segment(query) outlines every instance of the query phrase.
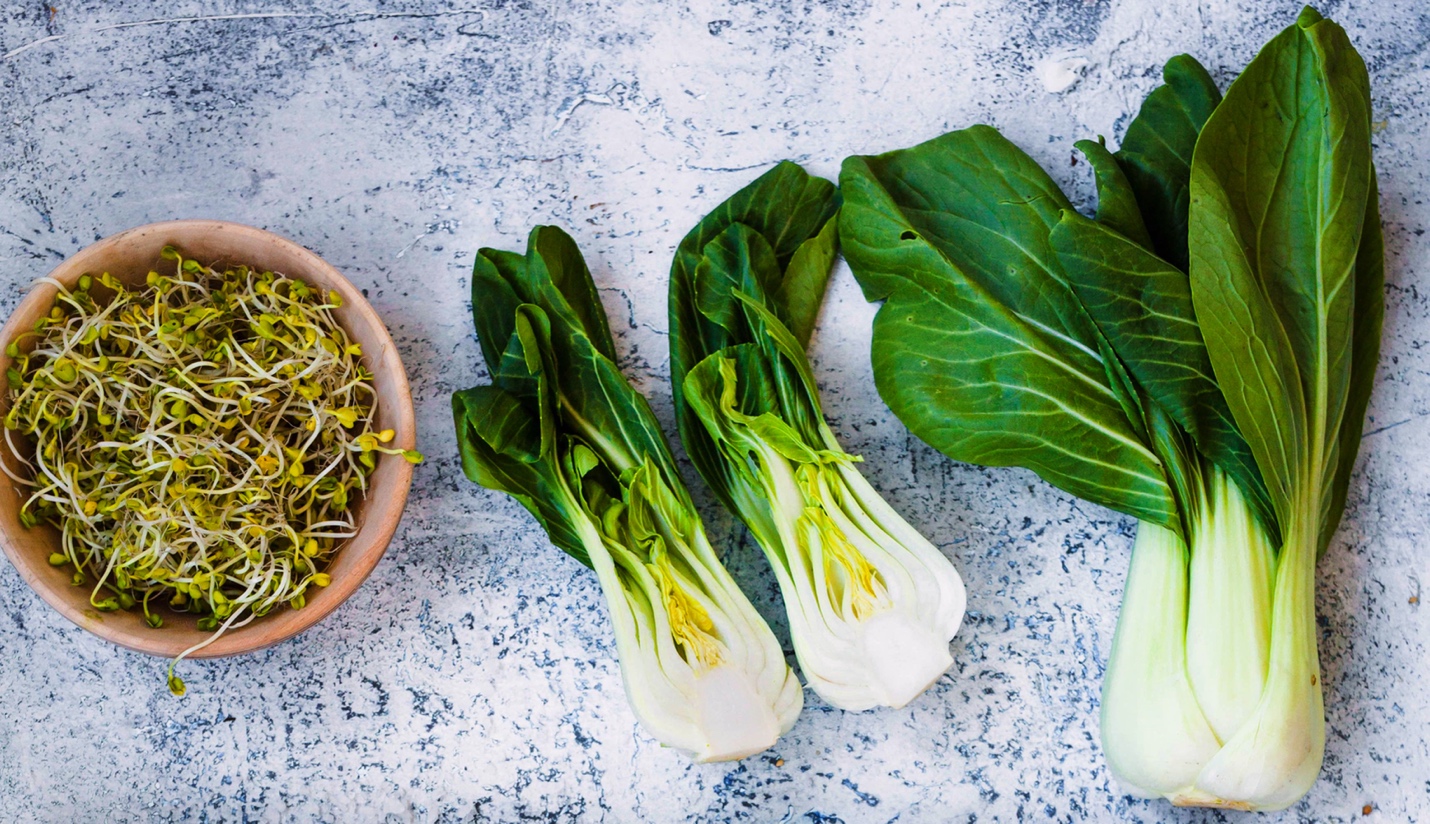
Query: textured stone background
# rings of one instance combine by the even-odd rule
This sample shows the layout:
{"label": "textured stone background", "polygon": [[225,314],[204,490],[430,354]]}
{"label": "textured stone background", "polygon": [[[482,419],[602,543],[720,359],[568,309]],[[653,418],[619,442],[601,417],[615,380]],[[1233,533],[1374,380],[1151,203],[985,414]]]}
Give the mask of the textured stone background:
{"label": "textured stone background", "polygon": [[[586,251],[615,327],[624,366],[670,422],[664,282],[674,244],[701,214],[777,159],[794,158],[829,176],[845,154],[897,148],[976,121],[997,124],[1085,200],[1090,180],[1071,143],[1100,132],[1115,142],[1169,55],[1188,50],[1225,82],[1298,10],[1292,2],[1064,0],[870,3],[857,0],[408,3],[280,0],[5,2],[0,10],[0,312],[11,309],[32,279],[91,241],[137,224],[176,217],[219,217],[271,228],[319,252],[367,291],[397,338],[417,395],[423,465],[403,527],[370,582],[329,620],[301,637],[250,658],[186,664],[187,699],[165,693],[162,661],[118,650],[63,622],[0,564],[0,821],[848,821],[1250,821],[1125,798],[1110,781],[1097,740],[1098,693],[1130,548],[1132,522],[1054,491],[1025,472],[956,466],[913,440],[877,399],[868,370],[868,308],[845,270],[837,274],[814,355],[834,427],[886,495],[954,559],[969,584],[969,618],[955,641],[956,669],[906,710],[847,715],[811,697],[797,727],[770,752],[738,764],[693,766],[638,731],[626,706],[595,578],[549,545],[522,509],[461,478],[449,418],[448,393],[484,379],[465,304],[473,249],[485,245],[519,248],[534,222],[568,226]],[[1371,66],[1388,259],[1386,342],[1348,517],[1322,567],[1319,595],[1329,737],[1323,776],[1305,801],[1274,821],[1430,820],[1430,676],[1421,588],[1429,573],[1430,284],[1426,283],[1430,124],[1430,15],[1417,0],[1363,0],[1324,8],[1348,29]],[[782,634],[773,583],[730,519],[710,509],[711,532]],[[1037,70],[1063,59],[1087,63],[1071,89],[1050,93]]]}

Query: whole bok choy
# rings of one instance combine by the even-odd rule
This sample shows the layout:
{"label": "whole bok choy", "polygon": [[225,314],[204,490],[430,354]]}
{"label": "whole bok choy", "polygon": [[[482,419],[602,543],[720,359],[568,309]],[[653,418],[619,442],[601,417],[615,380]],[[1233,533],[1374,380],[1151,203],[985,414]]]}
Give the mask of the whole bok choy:
{"label": "whole bok choy", "polygon": [[1227,401],[1217,412],[1232,416],[1259,468],[1282,540],[1276,553],[1251,540],[1240,553],[1226,550],[1241,530],[1225,521],[1218,541],[1193,547],[1189,565],[1162,547],[1157,535],[1140,531],[1104,691],[1103,742],[1115,775],[1141,795],[1165,795],[1177,803],[1252,809],[1285,808],[1306,793],[1319,771],[1324,743],[1324,722],[1314,624],[1314,566],[1340,519],[1376,365],[1383,308],[1382,242],[1369,144],[1368,83],[1363,65],[1341,29],[1309,9],[1259,53],[1220,102],[1209,76],[1186,57],[1168,63],[1166,85],[1151,95],[1117,153],[1161,255],[1190,264],[1190,279],[1132,253],[1080,262],[1101,268],[1100,290],[1079,292],[1101,324],[1106,304],[1137,293],[1149,311],[1110,334],[1114,339],[1165,340],[1144,319],[1165,313],[1154,297],[1175,282],[1180,307],[1191,298],[1208,357]]}
{"label": "whole bok choy", "polygon": [[680,433],[695,466],[725,505],[749,527],[773,568],[784,599],[796,653],[807,682],[829,703],[848,710],[905,705],[939,678],[952,663],[947,645],[961,623],[965,604],[963,583],[949,561],[889,506],[856,469],[858,459],[843,450],[823,418],[818,392],[805,352],[834,260],[838,194],[833,185],[786,161],[765,174],[704,218],[679,244],[671,275],[672,374]]}
{"label": "whole bok choy", "polygon": [[792,726],[802,706],[802,693],[776,638],[717,558],[675,466],[661,430],[646,401],[621,375],[600,299],[575,242],[557,227],[538,227],[531,232],[526,256],[484,248],[478,253],[472,283],[474,320],[492,384],[454,393],[453,407],[464,472],[476,483],[511,494],[536,517],[553,543],[595,571],[609,608],[627,696],[640,722],[660,743],[686,751],[698,761],[735,760],[766,749]]}
{"label": "whole bok choy", "polygon": [[1102,739],[1113,773],[1140,795],[1164,795],[1175,803],[1250,809],[1285,808],[1308,791],[1319,769],[1325,737],[1314,622],[1314,563],[1340,518],[1377,357],[1382,305],[1381,243],[1370,151],[1365,68],[1340,29],[1309,10],[1263,50],[1221,100],[1209,75],[1188,57],[1174,58],[1115,156],[1096,143],[1079,144],[1095,169],[1099,198],[1096,221],[1079,216],[1041,168],[989,127],[973,127],[904,151],[845,161],[841,243],[868,298],[887,300],[875,322],[874,367],[881,394],[916,434],[959,461],[1028,467],[1065,490],[1141,519],[1103,696]]}

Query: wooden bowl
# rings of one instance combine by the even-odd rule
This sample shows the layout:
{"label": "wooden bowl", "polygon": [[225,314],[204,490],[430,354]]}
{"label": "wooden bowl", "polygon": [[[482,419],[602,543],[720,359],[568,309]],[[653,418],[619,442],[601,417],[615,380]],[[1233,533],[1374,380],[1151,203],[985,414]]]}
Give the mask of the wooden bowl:
{"label": "wooden bowl", "polygon": [[[415,422],[410,389],[400,357],[382,321],[357,288],[318,256],[286,239],[263,230],[238,224],[204,220],[183,220],[143,225],[97,242],[60,264],[48,276],[73,289],[81,275],[108,272],[124,283],[142,285],[148,272],[160,267],[160,250],[167,244],[207,265],[245,264],[294,277],[322,290],[336,290],[344,305],[333,313],[352,339],[361,344],[364,363],[373,374],[378,403],[377,429],[395,429],[394,445],[408,450],[415,446]],[[217,657],[252,652],[290,638],[326,617],[358,588],[380,560],[400,520],[410,486],[413,466],[399,456],[381,455],[367,493],[354,507],[358,533],[341,546],[327,568],[332,583],[324,588],[309,588],[303,609],[281,608],[243,627],[230,630],[192,657]],[[48,556],[60,548],[59,532],[46,524],[26,529],[18,519],[23,494],[8,477],[0,480],[0,544],[20,575],[41,598],[75,624],[109,641],[143,653],[171,657],[208,638],[213,633],[197,630],[195,616],[163,610],[164,625],[157,630],[144,624],[142,611],[97,612],[89,603],[91,587],[71,585],[72,569],[50,566]],[[0,331],[0,350],[53,306],[58,291],[52,284],[36,283]],[[0,457],[17,473],[20,467],[8,448],[0,443]],[[0,417],[9,409],[8,389],[0,399]],[[12,360],[0,351],[0,373],[9,367]]]}

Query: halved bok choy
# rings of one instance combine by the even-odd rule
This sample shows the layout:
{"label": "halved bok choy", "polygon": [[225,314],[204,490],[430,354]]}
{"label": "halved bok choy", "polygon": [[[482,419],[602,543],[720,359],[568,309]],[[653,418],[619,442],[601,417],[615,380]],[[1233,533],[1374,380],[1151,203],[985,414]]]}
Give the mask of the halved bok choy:
{"label": "halved bok choy", "polygon": [[598,293],[574,240],[558,228],[538,227],[531,232],[526,255],[487,249],[478,252],[472,284],[474,322],[492,383],[454,393],[453,408],[464,471],[475,483],[510,494],[532,513],[556,545],[595,571],[609,609],[626,692],[640,724],[661,743],[688,752],[697,762],[738,759],[769,748],[793,724],[804,702],[801,689],[785,660],[781,645],[718,559],[681,480],[661,430],[646,401],[622,376]]}
{"label": "halved bok choy", "polygon": [[833,185],[786,161],[769,171],[704,218],[679,245],[670,278],[672,374],[680,433],[695,466],[720,500],[747,525],[774,570],[785,604],[797,658],[808,684],[831,705],[849,710],[902,706],[923,692],[953,664],[948,645],[961,623],[965,605],[964,584],[947,558],[892,509],[857,470],[858,458],[844,451],[825,421],[806,349],[833,265],[839,196]]}

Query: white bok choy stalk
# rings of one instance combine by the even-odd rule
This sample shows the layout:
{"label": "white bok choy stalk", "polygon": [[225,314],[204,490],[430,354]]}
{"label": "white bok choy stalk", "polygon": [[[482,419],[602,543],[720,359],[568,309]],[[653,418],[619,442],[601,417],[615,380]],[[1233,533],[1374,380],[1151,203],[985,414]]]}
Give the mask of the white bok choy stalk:
{"label": "white bok choy stalk", "polygon": [[699,761],[735,760],[765,750],[793,726],[804,698],[776,637],[722,565],[708,539],[646,400],[630,386],[616,365],[614,348],[596,288],[573,240],[558,228],[538,227],[531,233],[526,256],[483,248],[473,272],[473,315],[492,384],[455,393],[453,406],[464,472],[476,483],[511,494],[534,515],[554,543],[595,571],[611,615],[626,693],[639,722],[662,744],[683,750]]}
{"label": "white bok choy stalk", "polygon": [[809,176],[794,163],[781,163],[723,204],[691,231],[678,247],[671,277],[672,371],[681,436],[695,466],[725,505],[746,524],[771,564],[783,596],[797,658],[808,684],[830,704],[853,712],[879,706],[902,707],[932,685],[952,664],[948,644],[960,625],[966,603],[962,581],[947,558],[894,511],[857,471],[857,459],[843,450],[825,421],[805,351],[833,264],[838,194],[830,182]]}

